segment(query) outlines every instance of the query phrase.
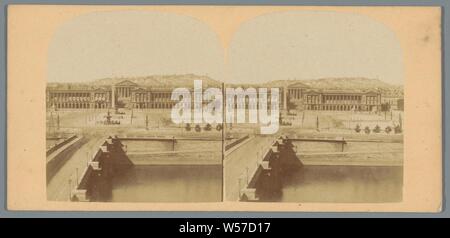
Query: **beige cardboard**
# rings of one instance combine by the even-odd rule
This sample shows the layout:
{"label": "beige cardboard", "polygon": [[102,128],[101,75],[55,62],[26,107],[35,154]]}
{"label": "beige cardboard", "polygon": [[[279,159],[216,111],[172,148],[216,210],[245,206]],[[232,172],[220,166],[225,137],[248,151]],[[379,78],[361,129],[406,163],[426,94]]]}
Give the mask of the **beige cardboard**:
{"label": "beige cardboard", "polygon": [[[216,211],[355,211],[382,212],[405,211],[414,212],[437,212],[441,211],[442,193],[442,175],[441,46],[441,9],[437,7],[317,7],[295,6],[129,6],[78,6],[10,5],[8,8],[7,65],[7,208],[14,210],[134,211],[193,211],[197,210]],[[211,203],[88,203],[52,202],[46,200],[45,162],[45,89],[47,80],[48,48],[53,35],[60,26],[71,19],[84,14],[99,11],[116,11],[118,10],[135,10],[168,12],[190,16],[205,22],[217,35],[223,47],[226,61],[227,48],[236,30],[246,21],[260,15],[272,12],[298,10],[310,10],[331,11],[361,14],[385,25],[394,32],[402,48],[404,67],[405,117],[404,127],[407,132],[404,137],[404,178],[403,201],[398,203],[357,204],[315,203],[243,203],[233,202]]]}

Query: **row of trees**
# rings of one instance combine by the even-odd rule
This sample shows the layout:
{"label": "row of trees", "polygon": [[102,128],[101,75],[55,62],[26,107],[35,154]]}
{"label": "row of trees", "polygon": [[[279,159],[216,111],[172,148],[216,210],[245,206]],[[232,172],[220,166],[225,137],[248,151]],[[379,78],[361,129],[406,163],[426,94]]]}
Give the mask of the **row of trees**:
{"label": "row of trees", "polygon": [[[391,133],[393,130],[395,134],[397,134],[402,133],[402,129],[400,125],[396,125],[393,129],[391,126],[387,126],[384,130],[387,134]],[[380,133],[382,130],[380,126],[378,125],[377,125],[371,130],[368,125],[364,129],[364,133],[369,134],[372,132],[375,133]],[[362,131],[361,127],[358,123],[355,128],[355,131],[358,133]]]}
{"label": "row of trees", "polygon": [[[207,131],[211,131],[213,127],[212,126],[212,125],[208,123],[204,126],[203,130]],[[194,130],[197,132],[201,132],[202,129],[200,125],[198,123],[196,126],[195,124]],[[186,132],[187,131],[191,131],[192,129],[192,128],[191,124],[187,123],[185,127]],[[215,128],[217,131],[221,131],[223,128],[222,124],[218,124]]]}

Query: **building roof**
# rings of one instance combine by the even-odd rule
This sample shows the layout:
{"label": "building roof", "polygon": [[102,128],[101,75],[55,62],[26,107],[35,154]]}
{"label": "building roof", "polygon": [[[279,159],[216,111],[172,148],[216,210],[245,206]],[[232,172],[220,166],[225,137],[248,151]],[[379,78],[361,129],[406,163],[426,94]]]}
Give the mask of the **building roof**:
{"label": "building roof", "polygon": [[308,89],[310,90],[306,90],[305,93],[315,93],[320,94],[318,93],[329,94],[380,94],[380,92],[378,92],[375,90],[360,90],[354,89],[356,90],[346,89]]}
{"label": "building roof", "polygon": [[134,89],[131,91],[141,92],[148,91],[148,88],[140,87],[138,87]]}
{"label": "building roof", "polygon": [[91,89],[94,91],[102,91],[100,92],[106,91],[110,91],[110,89],[109,88],[101,87],[96,87]]}

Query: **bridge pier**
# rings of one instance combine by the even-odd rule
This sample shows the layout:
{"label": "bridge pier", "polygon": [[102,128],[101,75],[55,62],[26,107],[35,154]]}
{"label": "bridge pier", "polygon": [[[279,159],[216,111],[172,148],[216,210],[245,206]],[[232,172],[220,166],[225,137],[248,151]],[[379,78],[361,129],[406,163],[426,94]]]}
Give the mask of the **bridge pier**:
{"label": "bridge pier", "polygon": [[251,177],[249,182],[246,187],[241,190],[239,199],[242,201],[257,201],[262,200],[267,201],[279,199],[282,194],[282,179],[301,167],[302,165],[296,154],[295,146],[292,143],[286,136],[281,136],[271,144],[271,148],[264,154],[262,161],[260,161]]}
{"label": "bridge pier", "polygon": [[123,148],[124,146],[117,137],[113,138],[109,136],[101,146],[93,158],[89,163],[75,189],[71,191],[71,201],[107,201],[111,199],[112,195],[112,177],[125,168],[132,165],[131,161],[129,161]]}

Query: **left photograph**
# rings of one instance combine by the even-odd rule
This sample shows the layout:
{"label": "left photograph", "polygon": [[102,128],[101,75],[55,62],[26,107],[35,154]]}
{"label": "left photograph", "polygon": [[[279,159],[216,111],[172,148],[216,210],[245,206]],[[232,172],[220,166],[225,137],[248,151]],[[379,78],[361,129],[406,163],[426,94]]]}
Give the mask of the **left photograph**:
{"label": "left photograph", "polygon": [[221,83],[214,78],[220,78],[221,70],[222,51],[214,35],[204,23],[188,17],[166,13],[125,11],[121,12],[98,12],[77,17],[62,25],[55,34],[48,52],[48,79],[46,89],[46,165],[47,201],[99,202],[222,202],[222,168],[223,128],[221,123],[175,123],[171,117],[172,109],[179,98],[173,98],[172,92],[178,88],[193,91],[195,80],[201,80],[203,87],[221,87]]}

